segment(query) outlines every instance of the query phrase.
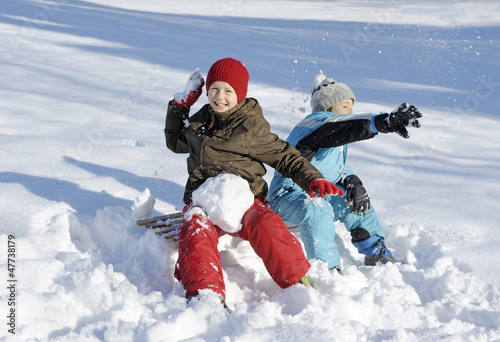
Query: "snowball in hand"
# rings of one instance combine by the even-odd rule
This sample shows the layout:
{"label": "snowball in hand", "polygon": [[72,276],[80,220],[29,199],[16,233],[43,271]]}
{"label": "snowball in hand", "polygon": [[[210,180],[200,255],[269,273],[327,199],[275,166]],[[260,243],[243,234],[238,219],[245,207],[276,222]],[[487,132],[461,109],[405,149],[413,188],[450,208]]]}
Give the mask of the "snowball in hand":
{"label": "snowball in hand", "polygon": [[229,233],[233,233],[238,232],[241,228],[242,219],[245,213],[254,204],[254,196],[250,189],[247,181],[238,176],[230,174],[222,174],[205,181],[198,189],[193,192],[192,198],[194,204],[204,209],[208,217],[212,223],[218,226],[223,230]]}

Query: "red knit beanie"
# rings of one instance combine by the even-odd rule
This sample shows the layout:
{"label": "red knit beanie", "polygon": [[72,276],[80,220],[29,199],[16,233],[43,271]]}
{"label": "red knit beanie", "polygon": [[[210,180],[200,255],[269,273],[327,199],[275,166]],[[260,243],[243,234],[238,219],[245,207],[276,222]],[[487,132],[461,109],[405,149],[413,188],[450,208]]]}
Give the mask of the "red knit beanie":
{"label": "red knit beanie", "polygon": [[223,81],[228,83],[236,92],[238,103],[246,97],[249,79],[249,73],[243,64],[238,60],[231,58],[223,58],[214,63],[211,67],[207,75],[206,82],[206,88],[207,92],[212,84],[217,81]]}

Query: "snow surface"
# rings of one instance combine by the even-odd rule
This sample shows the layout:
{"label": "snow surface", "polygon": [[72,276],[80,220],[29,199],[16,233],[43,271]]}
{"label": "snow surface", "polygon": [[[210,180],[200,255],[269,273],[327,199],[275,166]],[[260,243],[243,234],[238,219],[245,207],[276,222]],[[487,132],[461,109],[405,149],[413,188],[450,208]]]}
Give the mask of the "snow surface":
{"label": "snow surface", "polygon": [[[285,1],[21,0],[3,2],[0,11],[0,142],[0,235],[0,317],[0,341],[9,341],[492,341],[500,341],[500,254],[499,109],[500,5],[498,1]],[[184,89],[188,75],[198,66],[204,77],[213,61],[228,56],[242,60],[250,71],[249,95],[259,100],[274,131],[284,138],[309,110],[309,85],[319,71],[351,86],[357,97],[355,113],[389,111],[405,101],[417,105],[423,114],[421,129],[411,129],[409,141],[390,134],[350,146],[350,164],[362,178],[386,229],[389,248],[403,264],[366,268],[342,226],[337,227],[339,248],[343,262],[343,276],[329,273],[322,262],[314,262],[309,276],[317,288],[296,285],[284,290],[276,286],[247,242],[226,236],[219,242],[227,289],[227,303],[235,311],[229,315],[209,291],[187,304],[181,286],[173,277],[177,246],[134,224],[137,218],[180,211],[186,175],[185,155],[175,155],[166,149],[162,133],[167,100]],[[8,275],[8,241],[15,242],[14,279]],[[15,297],[11,297],[9,280],[15,280]],[[192,110],[208,102],[204,95]],[[8,331],[13,320],[15,336]],[[14,307],[15,319],[7,318]]]}

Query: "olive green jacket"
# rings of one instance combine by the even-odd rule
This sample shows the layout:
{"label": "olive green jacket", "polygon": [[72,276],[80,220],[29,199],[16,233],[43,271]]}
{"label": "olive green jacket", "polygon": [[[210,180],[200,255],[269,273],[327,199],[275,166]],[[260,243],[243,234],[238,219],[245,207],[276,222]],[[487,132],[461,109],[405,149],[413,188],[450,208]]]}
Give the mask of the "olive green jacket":
{"label": "olive green jacket", "polygon": [[178,108],[170,102],[168,106],[165,127],[165,135],[167,147],[175,153],[189,153],[187,160],[187,165],[189,177],[185,189],[184,202],[189,204],[193,192],[209,178],[224,173],[234,174],[240,176],[248,181],[252,193],[257,197],[267,198],[268,187],[263,177],[266,172],[264,164],[271,166],[284,176],[290,178],[307,192],[311,181],[317,178],[323,178],[322,174],[304,158],[300,154],[295,148],[270,131],[270,125],[264,118],[259,103],[254,98],[246,98],[235,107],[225,113],[215,113],[208,103],[196,113],[189,118],[189,107],[183,108]]}

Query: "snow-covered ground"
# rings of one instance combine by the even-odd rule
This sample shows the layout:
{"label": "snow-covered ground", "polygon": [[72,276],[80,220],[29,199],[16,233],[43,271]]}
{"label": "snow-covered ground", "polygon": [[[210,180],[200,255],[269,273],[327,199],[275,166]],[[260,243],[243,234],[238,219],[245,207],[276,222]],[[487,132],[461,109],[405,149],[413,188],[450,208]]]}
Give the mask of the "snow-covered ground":
{"label": "snow-covered ground", "polygon": [[[333,1],[329,2],[303,1],[18,0],[1,2],[0,15],[0,201],[0,341],[406,341],[500,341],[500,183],[499,179],[500,153],[500,72],[500,4],[496,1]],[[330,274],[323,263],[315,261],[309,275],[317,289],[296,285],[283,291],[272,281],[248,243],[224,236],[219,243],[227,287],[227,302],[234,312],[229,315],[210,292],[187,304],[181,286],[172,276],[177,252],[175,243],[135,225],[135,219],[148,215],[166,214],[180,209],[186,176],[185,155],[173,155],[164,145],[163,129],[166,104],[176,91],[182,91],[187,77],[198,66],[204,76],[214,60],[230,56],[244,61],[251,75],[249,95],[259,100],[274,131],[283,138],[310,109],[308,92],[314,75],[320,71],[351,86],[357,97],[355,113],[389,111],[403,102],[415,103],[424,115],[421,129],[412,129],[409,141],[390,134],[350,146],[350,164],[363,180],[388,234],[388,245],[403,264],[367,268],[350,243],[348,234],[340,224],[337,228],[344,275]],[[207,102],[204,95],[193,110]]]}

